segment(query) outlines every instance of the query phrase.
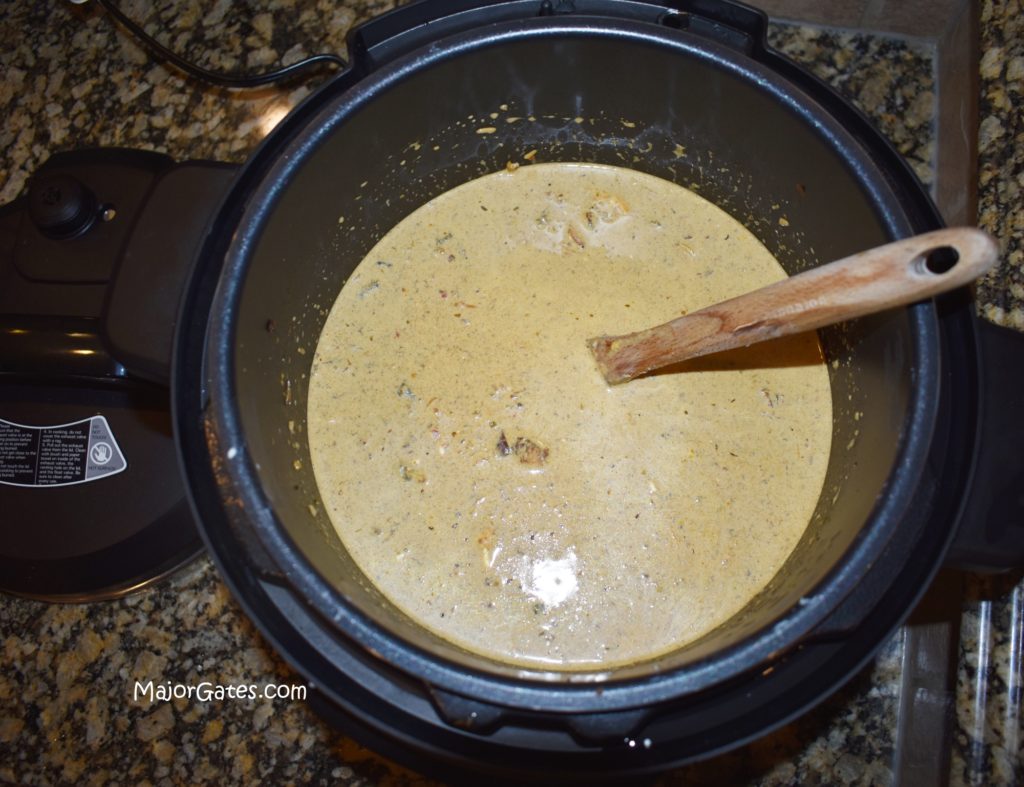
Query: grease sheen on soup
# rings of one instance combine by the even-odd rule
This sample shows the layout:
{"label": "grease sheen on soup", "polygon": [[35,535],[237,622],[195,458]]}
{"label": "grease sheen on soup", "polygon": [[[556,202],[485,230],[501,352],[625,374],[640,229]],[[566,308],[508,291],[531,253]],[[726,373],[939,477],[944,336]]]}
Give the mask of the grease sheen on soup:
{"label": "grease sheen on soup", "polygon": [[735,614],[764,587],[799,541],[820,494],[832,439],[829,380],[816,336],[805,335],[689,363],[682,368],[609,388],[601,377],[584,341],[593,335],[638,330],[785,277],[773,256],[739,223],[703,198],[667,181],[619,167],[564,163],[526,166],[471,181],[423,205],[391,230],[364,259],[342,289],[324,327],[313,364],[308,409],[309,438],[315,477],[335,530],[369,580],[410,617],[452,643],[506,663],[545,669],[602,669],[649,659],[696,640]]}

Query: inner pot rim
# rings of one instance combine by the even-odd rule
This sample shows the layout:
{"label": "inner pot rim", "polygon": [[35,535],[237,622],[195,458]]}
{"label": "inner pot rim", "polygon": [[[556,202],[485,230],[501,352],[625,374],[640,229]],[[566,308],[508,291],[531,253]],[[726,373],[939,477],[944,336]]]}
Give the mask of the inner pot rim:
{"label": "inner pot rim", "polygon": [[292,177],[340,123],[419,69],[464,53],[528,38],[589,37],[613,38],[622,43],[668,47],[678,55],[698,58],[756,85],[800,116],[834,148],[839,147],[859,185],[869,194],[889,234],[895,239],[909,234],[910,226],[884,176],[852,136],[796,86],[760,64],[738,58],[735,51],[687,33],[607,18],[570,22],[549,18],[504,24],[453,35],[381,66],[349,87],[341,77],[312,98],[325,106],[295,133],[273,133],[253,158],[271,162],[248,199],[229,246],[212,306],[207,341],[206,373],[215,428],[222,444],[237,451],[224,465],[255,534],[297,592],[344,636],[406,672],[437,686],[516,705],[528,704],[554,710],[579,710],[580,691],[602,681],[596,707],[607,710],[652,702],[713,686],[780,655],[824,622],[832,608],[853,590],[865,567],[874,564],[911,501],[931,439],[938,405],[939,350],[936,313],[931,301],[908,307],[913,355],[913,391],[893,470],[870,516],[844,557],[800,603],[762,630],[702,660],[668,672],[618,679],[603,671],[556,673],[511,666],[504,672],[479,670],[445,660],[400,640],[350,604],[305,559],[277,517],[260,484],[259,473],[247,449],[237,404],[235,381],[236,317],[250,255],[258,244],[264,223]]}

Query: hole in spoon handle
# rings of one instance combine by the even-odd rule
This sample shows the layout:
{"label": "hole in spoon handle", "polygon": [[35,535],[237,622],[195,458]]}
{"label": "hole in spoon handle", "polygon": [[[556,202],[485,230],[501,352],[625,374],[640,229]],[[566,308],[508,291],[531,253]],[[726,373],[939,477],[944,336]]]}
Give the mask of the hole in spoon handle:
{"label": "hole in spoon handle", "polygon": [[920,263],[924,271],[936,275],[940,275],[951,271],[960,259],[960,253],[954,246],[946,245],[927,250],[922,256]]}
{"label": "hole in spoon handle", "polygon": [[901,246],[911,255],[909,275],[928,292],[922,294],[934,295],[967,284],[983,275],[998,263],[1000,255],[999,245],[992,236],[980,229],[971,227],[954,227],[941,229],[896,242],[891,246]]}

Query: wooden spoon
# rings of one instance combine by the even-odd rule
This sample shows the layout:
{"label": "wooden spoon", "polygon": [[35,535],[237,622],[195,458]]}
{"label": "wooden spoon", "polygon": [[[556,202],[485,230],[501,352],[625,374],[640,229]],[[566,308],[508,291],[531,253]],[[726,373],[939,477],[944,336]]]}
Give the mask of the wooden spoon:
{"label": "wooden spoon", "polygon": [[619,336],[599,336],[587,341],[605,379],[612,384],[620,383],[656,369],[688,359],[817,328],[924,299],[967,284],[988,271],[998,261],[999,247],[993,238],[979,229],[965,227],[944,229],[904,239],[823,265],[757,290],[702,309],[652,328]]}

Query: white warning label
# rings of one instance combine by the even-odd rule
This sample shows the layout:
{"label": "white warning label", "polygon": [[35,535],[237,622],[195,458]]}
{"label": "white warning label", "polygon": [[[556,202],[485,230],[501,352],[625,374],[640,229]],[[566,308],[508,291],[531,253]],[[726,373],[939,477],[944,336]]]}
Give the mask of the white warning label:
{"label": "white warning label", "polygon": [[104,416],[99,415],[76,422],[50,426],[28,426],[0,419],[0,484],[29,487],[51,487],[88,482],[118,473],[126,469],[127,463]]}

